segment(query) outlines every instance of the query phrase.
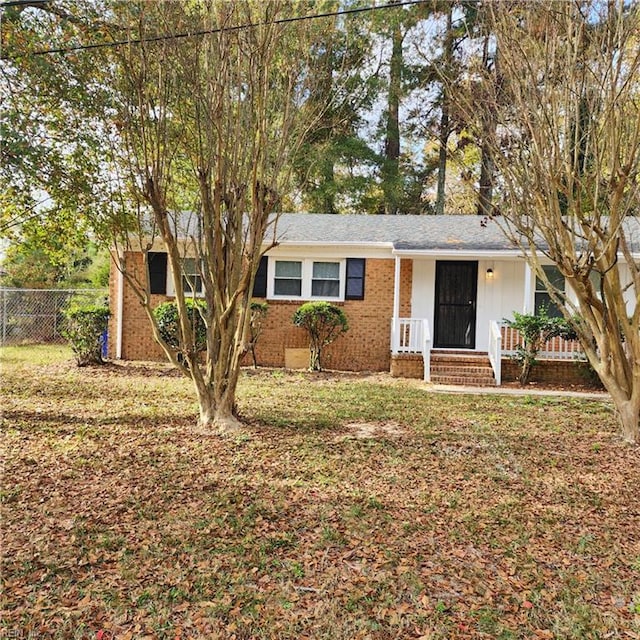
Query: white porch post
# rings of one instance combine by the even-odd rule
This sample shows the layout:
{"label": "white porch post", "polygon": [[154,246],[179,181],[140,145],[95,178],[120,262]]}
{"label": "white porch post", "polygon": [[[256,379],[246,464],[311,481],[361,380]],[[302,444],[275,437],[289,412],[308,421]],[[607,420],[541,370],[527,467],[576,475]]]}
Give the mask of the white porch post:
{"label": "white porch post", "polygon": [[523,313],[527,314],[533,311],[532,304],[533,279],[534,275],[530,266],[527,261],[525,262],[524,293]]}
{"label": "white porch post", "polygon": [[395,256],[394,290],[393,312],[392,325],[392,353],[397,355],[399,344],[399,324],[400,302],[400,270],[401,260],[399,256]]}

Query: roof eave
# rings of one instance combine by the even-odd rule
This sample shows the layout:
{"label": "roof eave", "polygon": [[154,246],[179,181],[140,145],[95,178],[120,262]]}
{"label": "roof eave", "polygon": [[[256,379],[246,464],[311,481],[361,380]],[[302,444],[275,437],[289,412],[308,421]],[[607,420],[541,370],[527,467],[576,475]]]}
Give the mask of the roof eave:
{"label": "roof eave", "polygon": [[487,259],[498,258],[524,258],[523,251],[512,249],[493,249],[489,250],[483,249],[462,249],[450,248],[446,249],[436,248],[434,249],[393,249],[392,254],[399,257],[444,257],[467,258],[483,258]]}

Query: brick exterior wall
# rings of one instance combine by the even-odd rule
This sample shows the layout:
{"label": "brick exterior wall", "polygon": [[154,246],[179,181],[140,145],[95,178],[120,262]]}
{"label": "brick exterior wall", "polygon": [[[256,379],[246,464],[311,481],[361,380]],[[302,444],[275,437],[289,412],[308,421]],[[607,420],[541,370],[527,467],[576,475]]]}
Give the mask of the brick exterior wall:
{"label": "brick exterior wall", "polygon": [[[160,346],[154,340],[149,319],[130,285],[125,280],[123,302],[122,360],[141,360],[164,361],[166,357]],[[110,308],[108,358],[116,358],[117,335],[116,330],[118,310],[117,290],[118,274],[117,268],[111,268],[109,289],[110,293]],[[143,257],[141,253],[127,252],[124,257],[127,268],[137,279],[142,280],[143,272]],[[152,307],[170,299],[163,295],[152,295]]]}
{"label": "brick exterior wall", "polygon": [[420,379],[424,379],[424,360],[422,355],[406,354],[400,354],[396,355],[392,355],[390,372],[393,377],[401,378]]}
{"label": "brick exterior wall", "polygon": [[[390,349],[391,320],[393,313],[393,299],[395,264],[393,259],[366,259],[365,300],[349,300],[339,303],[347,316],[350,330],[325,349],[323,366],[328,369],[351,371],[389,371],[391,358]],[[269,308],[256,349],[258,364],[262,366],[284,367],[285,349],[309,347],[305,331],[292,325],[292,316],[302,301],[280,301],[268,300]],[[123,323],[122,358],[128,360],[164,360],[165,356],[153,338],[149,320],[130,287],[125,281]],[[411,316],[412,260],[401,260],[400,316]],[[115,358],[117,310],[117,270],[112,269],[110,288],[110,303],[112,311],[109,330],[109,357]],[[142,273],[142,254],[126,254],[127,267]],[[153,296],[152,302],[154,306],[168,299],[166,296]],[[250,363],[250,354],[245,360],[246,365]]]}
{"label": "brick exterior wall", "polygon": [[[590,377],[587,364],[573,360],[541,360],[533,366],[530,376],[530,382],[554,385],[568,386],[573,385],[591,387],[595,389],[603,389],[602,385],[596,378]],[[510,382],[517,381],[520,370],[518,363],[510,359],[503,359],[501,369],[502,378],[504,382]]]}

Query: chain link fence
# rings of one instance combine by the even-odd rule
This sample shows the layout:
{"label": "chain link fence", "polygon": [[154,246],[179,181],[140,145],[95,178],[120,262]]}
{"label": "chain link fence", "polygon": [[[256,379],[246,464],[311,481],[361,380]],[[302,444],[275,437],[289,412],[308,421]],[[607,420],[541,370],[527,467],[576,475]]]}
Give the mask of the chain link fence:
{"label": "chain link fence", "polygon": [[57,343],[66,341],[61,334],[64,318],[64,311],[72,304],[107,304],[108,291],[90,289],[68,290],[0,288],[0,342],[3,346],[23,344]]}

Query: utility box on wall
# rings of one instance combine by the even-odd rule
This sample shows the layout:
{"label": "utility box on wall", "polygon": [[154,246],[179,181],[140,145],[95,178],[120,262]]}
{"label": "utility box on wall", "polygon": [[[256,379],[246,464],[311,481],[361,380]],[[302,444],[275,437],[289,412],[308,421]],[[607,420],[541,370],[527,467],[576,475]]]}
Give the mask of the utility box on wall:
{"label": "utility box on wall", "polygon": [[310,352],[309,348],[285,348],[285,369],[308,369],[310,362]]}

